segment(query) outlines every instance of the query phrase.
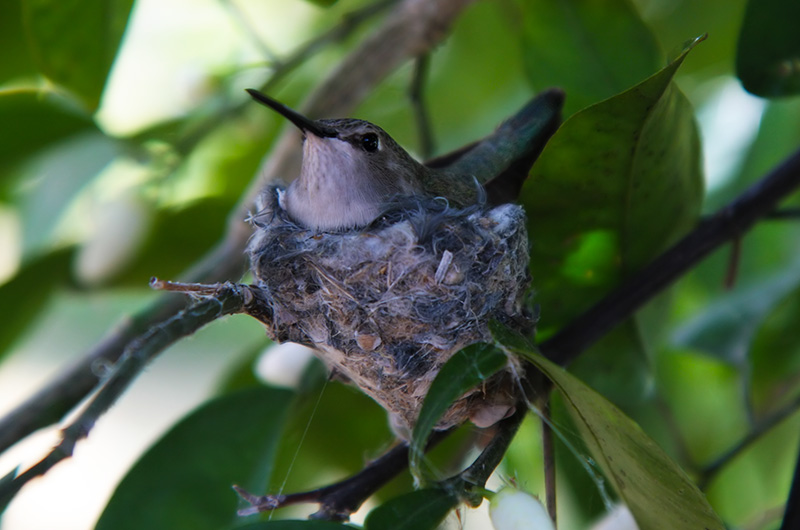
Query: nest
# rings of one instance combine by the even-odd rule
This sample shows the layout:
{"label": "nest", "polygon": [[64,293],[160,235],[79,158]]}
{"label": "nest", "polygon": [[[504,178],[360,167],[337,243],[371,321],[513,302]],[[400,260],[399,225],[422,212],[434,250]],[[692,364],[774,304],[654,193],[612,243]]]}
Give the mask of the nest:
{"label": "nest", "polygon": [[[248,249],[255,281],[256,309],[249,312],[265,324],[269,335],[278,342],[291,341],[311,346],[335,374],[352,382],[388,410],[395,433],[408,439],[426,394],[439,369],[456,351],[472,343],[491,340],[487,325],[494,318],[519,330],[530,331],[533,324],[525,309],[524,297],[530,282],[524,212],[520,206],[507,204],[492,208],[485,205],[453,210],[441,199],[419,199],[394,206],[365,229],[328,233],[312,231],[293,224],[280,205],[280,190],[274,187],[264,192],[259,211],[251,220],[256,230]],[[489,426],[513,411],[515,395],[511,372],[519,368],[512,365],[454,403],[436,427],[445,429],[470,419],[478,426]]]}

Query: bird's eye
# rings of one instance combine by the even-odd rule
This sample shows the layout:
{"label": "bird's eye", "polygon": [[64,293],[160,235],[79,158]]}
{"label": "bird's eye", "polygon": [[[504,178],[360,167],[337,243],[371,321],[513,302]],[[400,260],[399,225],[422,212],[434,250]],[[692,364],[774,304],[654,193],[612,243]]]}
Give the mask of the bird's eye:
{"label": "bird's eye", "polygon": [[379,148],[379,139],[376,133],[367,133],[362,136],[360,140],[361,146],[366,152],[372,153],[376,152]]}

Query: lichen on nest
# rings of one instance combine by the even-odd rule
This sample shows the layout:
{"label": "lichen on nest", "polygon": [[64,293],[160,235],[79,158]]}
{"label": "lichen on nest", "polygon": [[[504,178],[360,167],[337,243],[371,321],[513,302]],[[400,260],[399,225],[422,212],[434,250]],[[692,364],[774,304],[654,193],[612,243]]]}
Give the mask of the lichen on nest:
{"label": "lichen on nest", "polygon": [[[256,309],[249,312],[265,324],[269,335],[278,342],[291,341],[311,346],[335,374],[354,383],[388,410],[395,433],[408,439],[429,386],[444,363],[460,349],[472,343],[491,340],[487,325],[493,318],[520,330],[530,331],[532,324],[523,301],[530,282],[524,211],[518,205],[475,206],[464,209],[451,209],[443,199],[415,199],[396,204],[367,228],[337,232],[321,232],[305,229],[292,222],[280,204],[280,188],[269,188],[263,193],[257,213],[250,218],[255,231],[248,249],[255,281]],[[489,426],[512,411],[515,400],[511,372],[520,368],[511,366],[455,402],[436,427],[442,430],[470,419],[478,426]]]}

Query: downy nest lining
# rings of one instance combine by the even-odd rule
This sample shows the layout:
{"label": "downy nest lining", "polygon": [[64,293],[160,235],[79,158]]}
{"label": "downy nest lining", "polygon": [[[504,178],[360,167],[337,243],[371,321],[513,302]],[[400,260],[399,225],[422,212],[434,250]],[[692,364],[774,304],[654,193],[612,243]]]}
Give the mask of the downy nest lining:
{"label": "downy nest lining", "polygon": [[[443,199],[417,199],[396,204],[365,229],[322,233],[301,227],[292,222],[280,205],[280,188],[270,188],[262,194],[257,213],[250,219],[256,230],[248,248],[256,284],[256,310],[249,312],[264,323],[271,338],[279,342],[291,341],[311,346],[334,374],[353,382],[388,411],[394,432],[408,440],[430,385],[443,364],[460,349],[472,343],[492,340],[487,325],[494,318],[521,331],[530,331],[533,325],[523,301],[530,282],[524,211],[518,205],[475,206],[464,209],[451,209]],[[517,387],[512,379],[520,367],[511,359],[508,367],[456,401],[438,423],[436,429],[445,429],[470,419],[478,426],[487,427],[513,412]]]}

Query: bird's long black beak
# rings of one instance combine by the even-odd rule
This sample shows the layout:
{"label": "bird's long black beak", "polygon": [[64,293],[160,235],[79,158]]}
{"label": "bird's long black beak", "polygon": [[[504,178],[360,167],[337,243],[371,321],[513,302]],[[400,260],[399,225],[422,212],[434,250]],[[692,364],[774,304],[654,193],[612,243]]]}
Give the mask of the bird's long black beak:
{"label": "bird's long black beak", "polygon": [[297,112],[276,100],[254,89],[245,89],[250,96],[258,102],[270,108],[286,118],[305,133],[311,133],[320,138],[331,138],[339,136],[337,131],[318,122],[310,119]]}

